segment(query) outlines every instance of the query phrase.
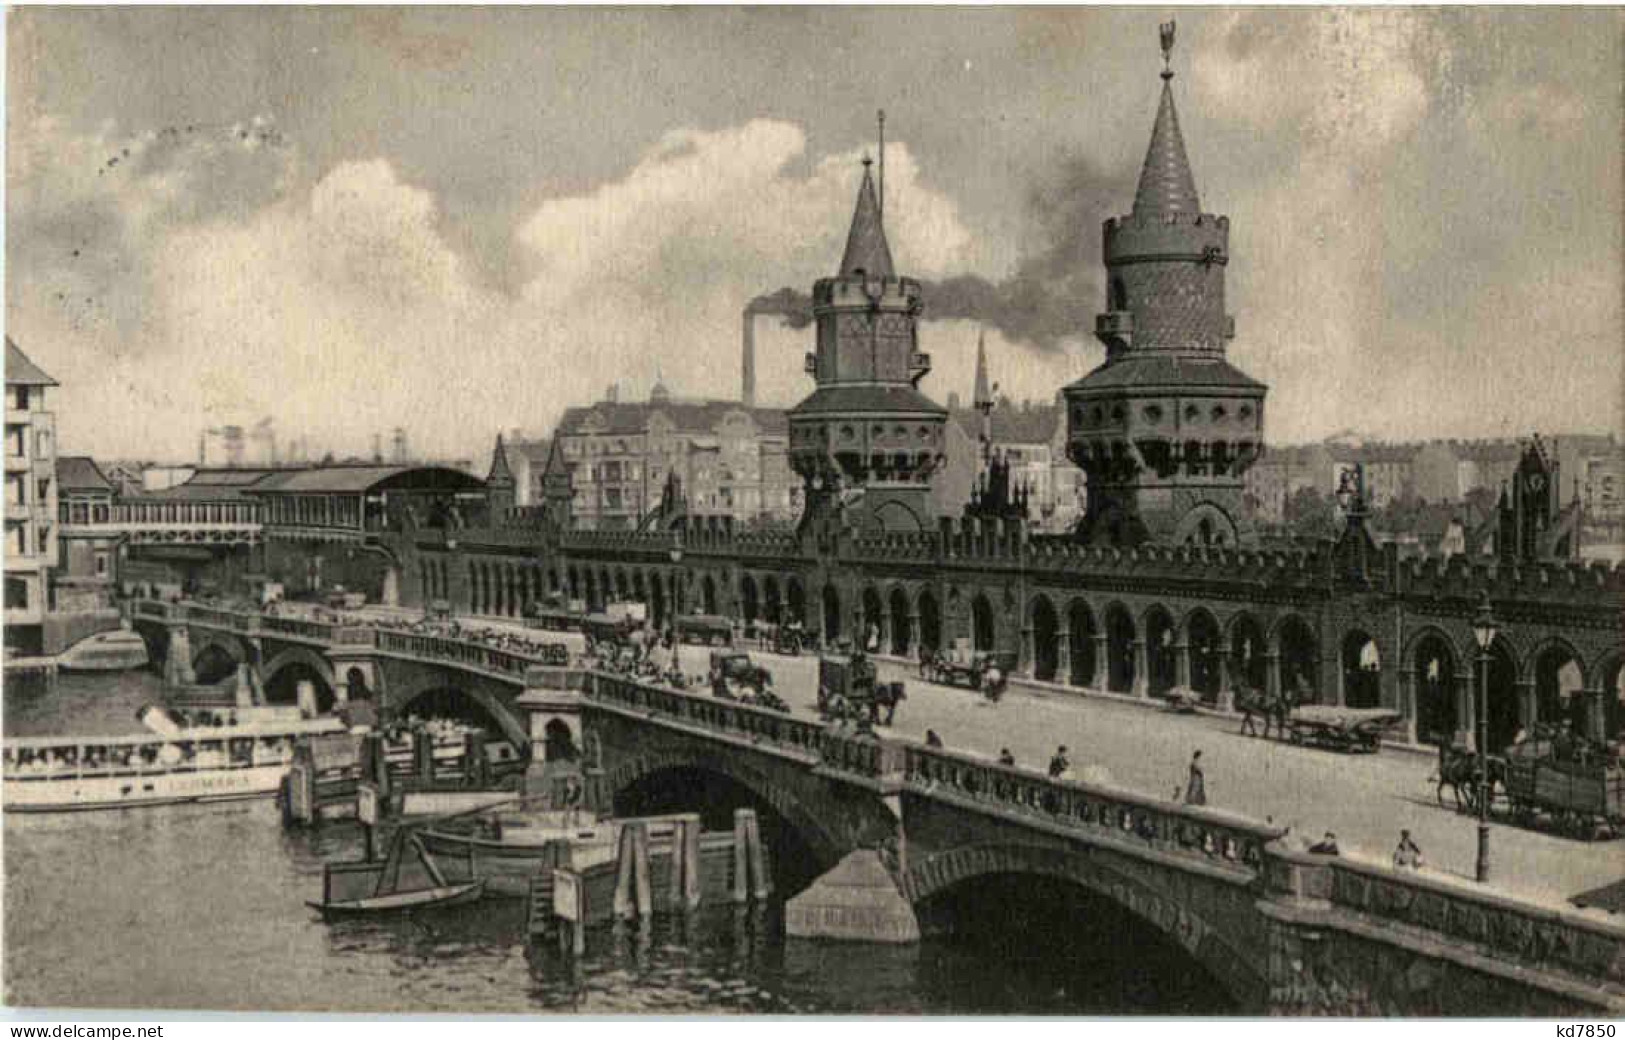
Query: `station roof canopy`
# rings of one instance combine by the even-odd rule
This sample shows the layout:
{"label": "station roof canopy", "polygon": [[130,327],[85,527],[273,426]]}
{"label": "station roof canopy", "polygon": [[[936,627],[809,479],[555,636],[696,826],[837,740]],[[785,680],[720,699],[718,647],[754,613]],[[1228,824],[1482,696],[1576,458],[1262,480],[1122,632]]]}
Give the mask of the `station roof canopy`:
{"label": "station roof canopy", "polygon": [[448,467],[371,465],[367,466],[328,466],[284,472],[269,476],[244,490],[251,494],[359,494],[376,491],[405,490],[444,491],[482,491],[486,483],[477,477]]}
{"label": "station roof canopy", "polygon": [[63,490],[74,491],[99,491],[112,492],[114,487],[90,456],[59,456],[56,463],[56,471],[58,487]]}

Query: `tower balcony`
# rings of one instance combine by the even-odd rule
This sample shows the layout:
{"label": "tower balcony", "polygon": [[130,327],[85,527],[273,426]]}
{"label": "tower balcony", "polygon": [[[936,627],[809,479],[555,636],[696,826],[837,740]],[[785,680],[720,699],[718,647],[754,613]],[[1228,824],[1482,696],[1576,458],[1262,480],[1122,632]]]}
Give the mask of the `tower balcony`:
{"label": "tower balcony", "polygon": [[928,353],[916,352],[910,355],[909,364],[909,377],[912,382],[916,383],[932,370],[932,356]]}
{"label": "tower balcony", "polygon": [[1126,350],[1132,345],[1134,329],[1134,317],[1132,311],[1116,310],[1096,314],[1096,335],[1111,353]]}

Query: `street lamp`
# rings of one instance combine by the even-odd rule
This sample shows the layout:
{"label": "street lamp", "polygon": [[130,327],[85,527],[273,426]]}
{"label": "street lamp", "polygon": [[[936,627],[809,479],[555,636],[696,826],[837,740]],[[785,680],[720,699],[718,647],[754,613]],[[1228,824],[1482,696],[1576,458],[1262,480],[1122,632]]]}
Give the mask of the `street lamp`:
{"label": "street lamp", "polygon": [[1489,880],[1489,825],[1488,818],[1490,797],[1487,749],[1488,738],[1487,712],[1490,648],[1497,634],[1498,623],[1494,616],[1487,592],[1481,594],[1478,612],[1472,622],[1473,633],[1480,651],[1481,679],[1477,711],[1478,793],[1478,828],[1476,880],[1482,883]]}

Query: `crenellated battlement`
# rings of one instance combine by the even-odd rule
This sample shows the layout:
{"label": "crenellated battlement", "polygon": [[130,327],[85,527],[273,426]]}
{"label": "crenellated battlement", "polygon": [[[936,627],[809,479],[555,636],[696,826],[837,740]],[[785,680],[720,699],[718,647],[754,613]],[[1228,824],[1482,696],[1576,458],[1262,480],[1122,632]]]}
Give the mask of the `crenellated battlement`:
{"label": "crenellated battlement", "polygon": [[1495,600],[1572,604],[1576,606],[1625,608],[1625,564],[1612,565],[1602,561],[1508,561],[1490,557],[1474,558],[1459,555],[1446,558],[1432,557],[1400,561],[1397,566],[1397,590],[1401,595],[1442,599],[1464,597],[1475,599],[1483,593]]}
{"label": "crenellated battlement", "polygon": [[922,299],[923,288],[916,279],[895,276],[858,278],[842,276],[820,279],[814,284],[813,301],[815,308],[840,308],[849,307],[867,309],[874,305],[906,308]]}
{"label": "crenellated battlement", "polygon": [[1153,259],[1210,258],[1221,265],[1228,260],[1228,217],[1210,214],[1169,213],[1153,215],[1127,215],[1108,219],[1103,224],[1103,259],[1108,266],[1139,258]]}

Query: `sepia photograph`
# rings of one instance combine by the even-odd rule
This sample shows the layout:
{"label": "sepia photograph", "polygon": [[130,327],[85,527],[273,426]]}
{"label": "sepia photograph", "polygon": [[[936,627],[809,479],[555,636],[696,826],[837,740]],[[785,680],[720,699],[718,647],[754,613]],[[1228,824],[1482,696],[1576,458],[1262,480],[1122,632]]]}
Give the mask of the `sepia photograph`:
{"label": "sepia photograph", "polygon": [[0,996],[6,1014],[458,1016],[1148,1017],[1598,1020],[1625,1015],[1625,23],[1618,7],[18,7],[6,10],[3,921]]}

